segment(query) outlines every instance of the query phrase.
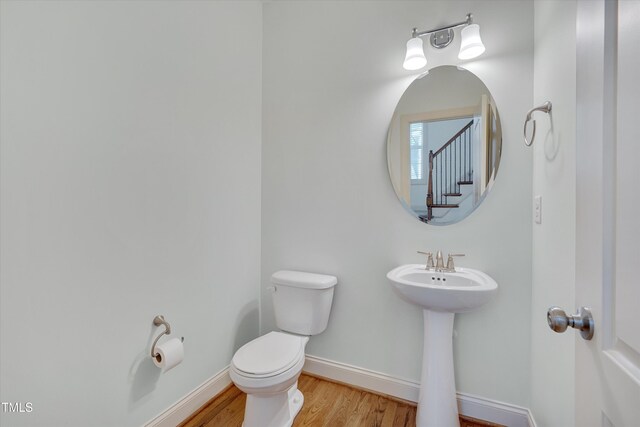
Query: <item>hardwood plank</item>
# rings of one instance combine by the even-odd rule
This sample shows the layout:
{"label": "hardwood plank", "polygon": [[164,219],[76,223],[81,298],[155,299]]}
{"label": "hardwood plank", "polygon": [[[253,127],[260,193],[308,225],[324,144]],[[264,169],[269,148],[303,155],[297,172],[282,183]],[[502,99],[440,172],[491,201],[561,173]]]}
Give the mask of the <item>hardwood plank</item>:
{"label": "hardwood plank", "polygon": [[416,408],[411,408],[414,410],[410,410],[408,413],[408,417],[406,426],[412,426],[410,427],[416,426],[416,420],[417,412]]}
{"label": "hardwood plank", "polygon": [[395,427],[402,427],[409,426],[409,417],[410,413],[415,411],[411,411],[411,407],[407,405],[398,405],[392,426]]}
{"label": "hardwood plank", "polygon": [[207,422],[203,427],[216,427],[220,426],[231,427],[241,427],[244,416],[244,410],[246,399],[246,394],[242,393],[237,397],[225,408]]}
{"label": "hardwood plank", "polygon": [[232,384],[216,396],[210,400],[189,418],[181,423],[178,427],[199,427],[203,426],[222,411],[229,406],[232,401],[243,394],[240,390]]}
{"label": "hardwood plank", "polygon": [[[416,404],[369,392],[343,384],[304,374],[299,377],[298,386],[305,398],[304,404],[292,427],[414,427],[416,420]],[[216,396],[180,425],[180,427],[241,427],[244,415],[246,395],[233,385]],[[503,427],[496,424],[461,416],[461,427]]]}
{"label": "hardwood plank", "polygon": [[353,426],[364,425],[364,421],[366,416],[366,410],[369,406],[369,396],[366,392],[358,391],[358,399],[351,405],[348,412],[346,421],[345,426]]}
{"label": "hardwood plank", "polygon": [[369,395],[372,397],[372,404],[364,423],[367,426],[371,426],[380,427],[389,401],[383,397],[372,394]]}
{"label": "hardwood plank", "polygon": [[314,414],[316,414],[323,395],[318,392],[318,388],[321,384],[320,380],[310,377],[305,377],[303,382],[303,378],[301,375],[298,385],[304,396],[304,403],[300,412],[294,422],[294,427],[311,425],[308,420],[314,420]]}
{"label": "hardwood plank", "polygon": [[294,424],[296,426],[319,426],[323,425],[324,417],[331,406],[333,398],[332,400],[331,384],[316,380],[317,386],[312,393],[311,392],[307,403],[307,394],[303,391],[305,398],[304,408],[306,405],[304,417],[296,417]]}
{"label": "hardwood plank", "polygon": [[460,421],[461,427],[504,427],[499,424],[492,423],[487,421],[477,419],[472,417],[460,416]]}
{"label": "hardwood plank", "polygon": [[380,427],[393,427],[393,423],[396,412],[397,411],[398,403],[390,400],[382,418],[381,422]]}
{"label": "hardwood plank", "polygon": [[360,391],[353,389],[347,389],[338,393],[339,398],[335,400],[330,411],[327,415],[323,427],[341,426],[345,426],[347,422],[347,417],[350,410],[349,408],[353,405],[355,406],[360,398]]}

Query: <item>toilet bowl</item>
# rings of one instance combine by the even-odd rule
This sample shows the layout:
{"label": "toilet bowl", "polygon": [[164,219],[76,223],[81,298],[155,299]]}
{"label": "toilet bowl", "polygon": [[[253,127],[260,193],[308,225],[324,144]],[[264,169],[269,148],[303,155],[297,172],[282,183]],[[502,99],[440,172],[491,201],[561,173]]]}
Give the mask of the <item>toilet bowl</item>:
{"label": "toilet bowl", "polygon": [[338,280],[333,276],[290,271],[279,271],[272,276],[272,293],[277,326],[284,332],[270,332],[257,338],[241,347],[234,355],[230,365],[230,378],[239,389],[247,394],[243,427],[290,427],[304,402],[304,397],[296,386],[305,361],[305,348],[310,336],[320,333],[326,329],[333,296],[333,288]]}
{"label": "toilet bowl", "polygon": [[305,348],[308,338],[280,332],[271,332],[250,342],[239,349],[234,356],[230,369],[230,375],[232,380],[237,387],[248,395],[245,410],[244,427],[258,426],[271,427],[291,426],[295,417],[300,410],[304,400],[302,393],[297,388],[297,381],[305,361]]}

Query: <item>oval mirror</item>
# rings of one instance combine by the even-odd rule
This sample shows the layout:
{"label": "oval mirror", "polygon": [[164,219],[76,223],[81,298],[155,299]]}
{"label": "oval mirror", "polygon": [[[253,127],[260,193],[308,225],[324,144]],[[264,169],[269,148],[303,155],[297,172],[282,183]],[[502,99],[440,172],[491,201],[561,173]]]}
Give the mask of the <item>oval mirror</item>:
{"label": "oval mirror", "polygon": [[387,143],[387,157],[390,176],[395,192],[402,203],[415,217],[428,224],[443,225],[455,223],[467,217],[482,201],[493,185],[500,161],[502,142],[500,121],[495,103],[488,89],[478,77],[469,71],[452,66],[440,66],[429,70],[428,74],[417,77],[405,91],[396,108],[389,129]]}

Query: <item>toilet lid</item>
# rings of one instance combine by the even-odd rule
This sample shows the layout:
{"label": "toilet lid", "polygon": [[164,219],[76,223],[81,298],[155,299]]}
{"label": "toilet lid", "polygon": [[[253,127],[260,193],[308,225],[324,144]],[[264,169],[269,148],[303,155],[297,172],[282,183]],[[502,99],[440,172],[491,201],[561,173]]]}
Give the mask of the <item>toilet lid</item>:
{"label": "toilet lid", "polygon": [[240,371],[254,375],[263,375],[268,374],[275,375],[288,369],[300,360],[301,353],[304,354],[304,345],[306,341],[305,337],[296,336],[279,332],[270,332],[246,344],[237,351],[232,360],[234,367]]}

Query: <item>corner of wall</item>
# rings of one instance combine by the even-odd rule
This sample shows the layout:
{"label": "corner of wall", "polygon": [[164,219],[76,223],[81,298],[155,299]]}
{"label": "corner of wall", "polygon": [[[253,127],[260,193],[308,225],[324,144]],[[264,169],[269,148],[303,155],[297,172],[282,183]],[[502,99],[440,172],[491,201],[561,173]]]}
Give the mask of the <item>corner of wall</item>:
{"label": "corner of wall", "polygon": [[[572,400],[575,374],[573,368],[574,340],[570,337],[553,333],[547,326],[545,319],[547,308],[555,305],[572,309],[575,302],[575,186],[576,166],[575,162],[576,62],[576,0],[548,0],[534,2],[535,39],[534,56],[534,106],[550,100],[553,106],[552,114],[537,113],[537,139],[533,145],[533,196],[542,196],[542,224],[533,223],[532,270],[531,379],[531,408],[540,426],[574,425]],[[563,354],[562,358],[550,358],[548,352],[552,347],[555,353]],[[562,402],[558,402],[557,396],[564,396]]]}

